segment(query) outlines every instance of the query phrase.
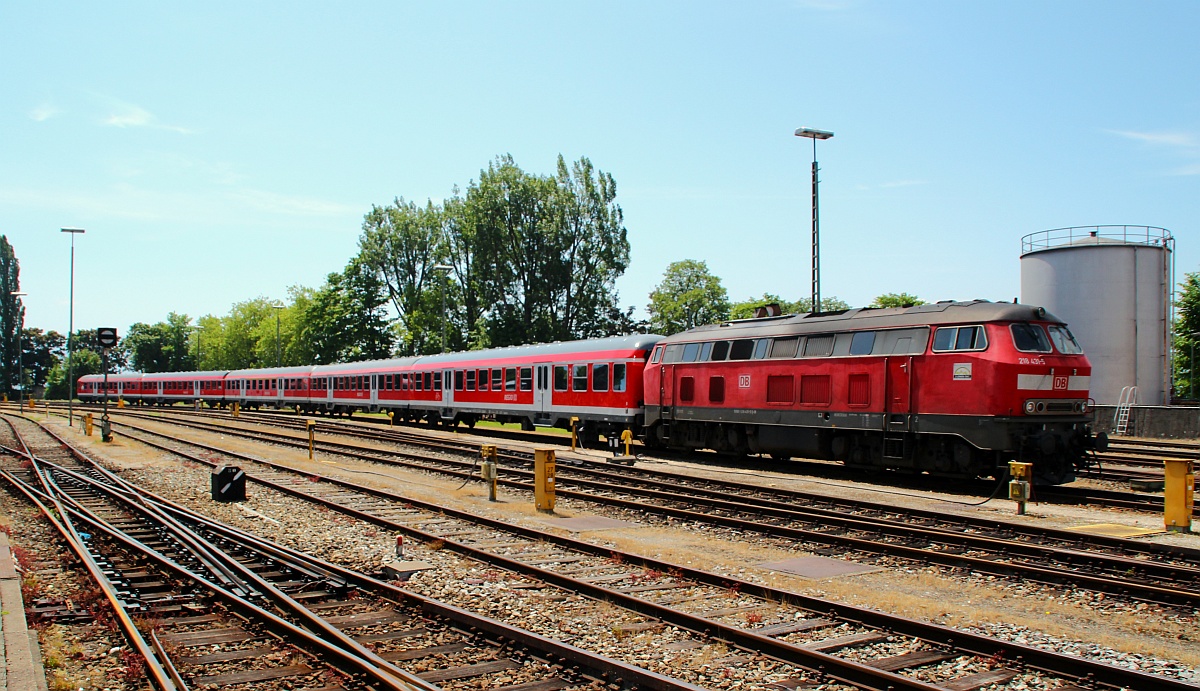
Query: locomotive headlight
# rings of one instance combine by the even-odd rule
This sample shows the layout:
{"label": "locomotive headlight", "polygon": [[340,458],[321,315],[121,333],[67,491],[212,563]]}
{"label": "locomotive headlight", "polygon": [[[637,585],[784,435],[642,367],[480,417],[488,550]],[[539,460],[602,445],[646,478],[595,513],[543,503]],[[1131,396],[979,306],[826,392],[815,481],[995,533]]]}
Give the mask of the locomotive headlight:
{"label": "locomotive headlight", "polygon": [[1025,403],[1025,412],[1028,414],[1033,414],[1035,411],[1035,402],[1031,400]]}

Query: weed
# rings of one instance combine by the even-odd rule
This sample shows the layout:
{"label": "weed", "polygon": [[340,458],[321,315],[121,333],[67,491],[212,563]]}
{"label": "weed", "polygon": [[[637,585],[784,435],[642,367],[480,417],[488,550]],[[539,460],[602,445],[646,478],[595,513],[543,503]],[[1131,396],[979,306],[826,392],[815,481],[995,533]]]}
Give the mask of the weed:
{"label": "weed", "polygon": [[140,655],[128,649],[123,649],[120,653],[121,666],[117,673],[120,678],[127,682],[138,682],[142,680],[146,677],[145,661]]}
{"label": "weed", "polygon": [[759,612],[749,612],[745,614],[745,619],[748,624],[756,624],[761,623],[763,619],[763,615]]}
{"label": "weed", "polygon": [[445,546],[445,541],[440,539],[436,539],[428,543],[428,549],[435,551],[442,550]]}

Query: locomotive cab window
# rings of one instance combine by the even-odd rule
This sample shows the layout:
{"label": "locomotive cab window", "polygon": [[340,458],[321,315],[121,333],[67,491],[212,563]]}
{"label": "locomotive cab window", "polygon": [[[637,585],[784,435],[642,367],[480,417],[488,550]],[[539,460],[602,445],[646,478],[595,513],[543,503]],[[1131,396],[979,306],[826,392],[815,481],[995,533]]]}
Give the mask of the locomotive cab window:
{"label": "locomotive cab window", "polygon": [[666,347],[663,359],[663,364],[669,364],[679,362],[681,354],[682,354],[683,346],[678,344],[674,344]]}
{"label": "locomotive cab window", "polygon": [[1047,353],[1052,351],[1050,342],[1043,328],[1039,325],[1028,323],[1017,323],[1009,325],[1015,348],[1023,352],[1032,352]]}
{"label": "locomotive cab window", "polygon": [[1064,326],[1053,325],[1048,327],[1050,337],[1055,347],[1060,353],[1068,355],[1083,354],[1083,349],[1068,328]]}
{"label": "locomotive cab window", "polygon": [[663,346],[656,346],[651,359],[651,363],[655,364],[659,363],[662,357],[663,351]]}
{"label": "locomotive cab window", "polygon": [[938,328],[934,335],[933,352],[964,351],[978,351],[985,350],[988,345],[985,329],[981,326],[945,327]]}

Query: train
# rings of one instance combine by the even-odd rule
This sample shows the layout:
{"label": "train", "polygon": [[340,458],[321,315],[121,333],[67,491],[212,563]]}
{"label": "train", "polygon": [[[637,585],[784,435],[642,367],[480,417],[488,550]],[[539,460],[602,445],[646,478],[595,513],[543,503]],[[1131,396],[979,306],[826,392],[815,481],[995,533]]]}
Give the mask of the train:
{"label": "train", "polygon": [[[487,420],[518,423],[527,430],[543,427],[574,428],[585,446],[630,429],[648,448],[707,449],[726,454],[826,459],[861,469],[888,469],[957,477],[1005,477],[1010,460],[1033,463],[1035,481],[1043,485],[1069,482],[1107,442],[1103,434],[1093,434],[1094,401],[1089,397],[1090,361],[1064,322],[1036,306],[975,300],[788,315],[775,314],[699,327],[669,336],[636,335],[330,365],[224,371],[109,375],[108,396],[142,404],[203,403],[214,406],[293,408],[302,413],[349,415],[356,411],[388,412],[398,420],[451,427]],[[102,374],[79,377],[77,396],[86,402],[104,399]]]}

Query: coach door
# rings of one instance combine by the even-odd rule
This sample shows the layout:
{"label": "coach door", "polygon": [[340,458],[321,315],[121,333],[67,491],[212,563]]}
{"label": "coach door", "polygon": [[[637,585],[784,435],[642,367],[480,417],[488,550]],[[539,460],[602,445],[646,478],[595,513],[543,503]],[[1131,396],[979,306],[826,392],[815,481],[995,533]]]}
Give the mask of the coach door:
{"label": "coach door", "polygon": [[885,358],[885,366],[887,374],[885,402],[885,411],[888,431],[908,431],[911,408],[911,390],[913,363],[913,357],[894,356]]}
{"label": "coach door", "polygon": [[534,411],[535,423],[541,424],[550,422],[551,415],[553,382],[552,377],[552,364],[546,363],[533,365],[535,372],[533,409]]}

